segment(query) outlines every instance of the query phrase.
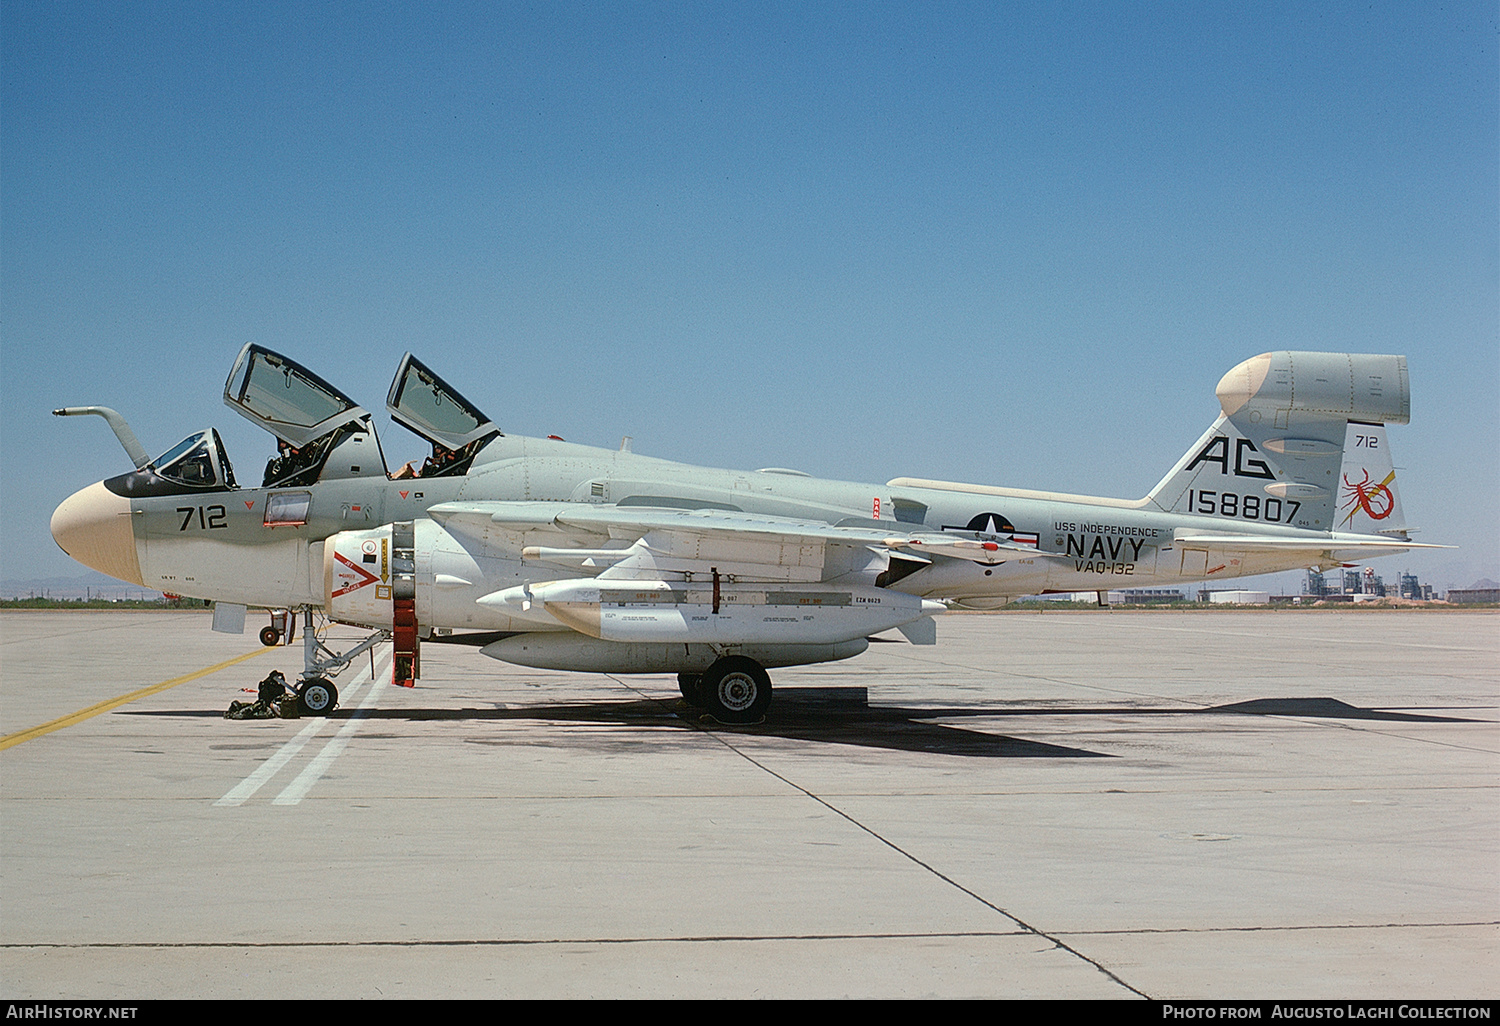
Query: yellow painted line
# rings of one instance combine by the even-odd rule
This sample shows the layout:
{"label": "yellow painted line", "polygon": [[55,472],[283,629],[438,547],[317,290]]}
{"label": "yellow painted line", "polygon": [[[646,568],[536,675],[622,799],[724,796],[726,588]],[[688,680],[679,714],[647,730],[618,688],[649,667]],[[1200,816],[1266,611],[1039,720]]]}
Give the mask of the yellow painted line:
{"label": "yellow painted line", "polygon": [[267,651],[261,648],[230,659],[189,674],[164,681],[91,706],[69,715],[21,732],[9,735],[0,740],[0,751],[5,749],[78,723],[131,702],[223,670]]}

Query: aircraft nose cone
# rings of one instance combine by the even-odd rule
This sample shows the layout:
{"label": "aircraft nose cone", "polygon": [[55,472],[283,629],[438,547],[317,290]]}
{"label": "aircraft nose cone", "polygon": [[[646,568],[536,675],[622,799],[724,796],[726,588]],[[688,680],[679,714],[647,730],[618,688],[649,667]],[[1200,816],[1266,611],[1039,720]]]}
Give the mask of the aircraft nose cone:
{"label": "aircraft nose cone", "polygon": [[133,531],[129,500],[111,492],[101,483],[95,483],[73,494],[57,507],[51,519],[51,533],[62,550],[78,562],[116,578],[143,586]]}

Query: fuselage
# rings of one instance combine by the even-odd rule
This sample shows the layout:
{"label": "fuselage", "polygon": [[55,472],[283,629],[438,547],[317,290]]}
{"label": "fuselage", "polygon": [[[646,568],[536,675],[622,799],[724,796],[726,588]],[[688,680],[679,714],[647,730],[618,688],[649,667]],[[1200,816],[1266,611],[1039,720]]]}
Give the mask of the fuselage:
{"label": "fuselage", "polygon": [[[252,344],[241,350],[224,388],[225,403],[279,439],[259,487],[239,487],[218,432],[205,429],[149,461],[119,415],[103,407],[65,408],[62,415],[95,413],[108,419],[138,469],[75,493],[53,513],[53,537],[77,560],[119,578],[163,591],[245,606],[324,609],[332,619],[374,627],[527,633],[576,631],[597,639],[636,637],[642,645],[670,645],[684,636],[718,649],[780,635],[789,646],[852,643],[890,625],[926,638],[912,623],[944,607],[902,597],[986,606],[1018,595],[1160,586],[1338,564],[1418,547],[1408,540],[1384,425],[1408,421],[1409,391],[1404,357],[1293,352],[1261,354],[1231,369],[1215,389],[1222,413],[1143,499],[1124,500],[907,478],[877,484],[816,479],[796,471],[703,468],[617,450],[501,433],[490,418],[409,353],[402,359],[385,405],[392,418],[433,444],[427,463],[390,473],[370,414],[323,379],[280,354]],[[800,652],[762,653],[767,660],[808,656]],[[754,623],[731,614],[756,608]]]}
{"label": "fuselage", "polygon": [[[151,495],[122,476],[80,492],[61,507],[54,528],[76,539],[83,525],[70,526],[72,504],[92,507],[83,517],[115,531],[107,572],[162,591],[244,605],[280,608],[325,604],[324,540],[340,532],[366,530],[397,521],[422,520],[434,505],[466,501],[558,502],[635,507],[718,509],[837,523],[879,524],[893,531],[982,532],[1038,549],[1038,557],[1012,556],[991,564],[948,559],[912,569],[889,587],[912,594],[962,600],[1006,597],[1045,592],[1153,586],[1264,573],[1307,564],[1305,555],[1221,551],[1173,544],[1184,528],[1225,529],[1291,538],[1307,533],[1277,522],[1288,503],[1257,502],[1253,517],[1183,516],[1133,501],[900,479],[883,485],[818,479],[786,471],[745,471],[705,468],[551,439],[499,436],[486,445],[463,476],[391,480],[384,475],[325,480],[294,488],[230,488]],[[488,566],[482,587],[491,590],[501,581],[561,579],[567,572],[521,564],[520,548],[537,540],[496,531],[489,550],[502,565]],[[476,608],[450,626],[502,627]],[[478,595],[452,595],[471,604]]]}
{"label": "fuselage", "polygon": [[[98,414],[108,420],[138,469],[78,491],[53,513],[52,534],[69,555],[110,575],[159,590],[235,605],[304,610],[304,686],[324,711],[336,700],[324,675],[349,661],[323,652],[311,629],[313,608],[392,643],[394,681],[420,678],[420,639],[460,632],[489,657],[533,667],[625,673],[677,673],[685,699],[727,722],[752,722],[765,711],[771,685],[764,668],[843,660],[864,651],[872,636],[895,629],[913,644],[936,644],[934,617],[954,603],[989,608],[1017,595],[1148,587],[1337,564],[1416,548],[1408,539],[1383,425],[1407,422],[1409,398],[1404,357],[1285,352],[1255,356],[1226,373],[1216,391],[1222,413],[1144,498],[1132,501],[907,478],[876,484],[816,479],[796,471],[701,468],[617,450],[504,434],[484,413],[408,352],[401,361],[385,405],[392,418],[432,443],[427,462],[390,473],[369,413],[323,379],[281,355],[251,343],[242,350],[225,384],[224,402],[279,440],[258,487],[240,487],[216,430],[202,430],[150,461],[118,415],[104,407],[65,407],[59,415]],[[221,608],[215,616],[231,629],[244,618]]]}

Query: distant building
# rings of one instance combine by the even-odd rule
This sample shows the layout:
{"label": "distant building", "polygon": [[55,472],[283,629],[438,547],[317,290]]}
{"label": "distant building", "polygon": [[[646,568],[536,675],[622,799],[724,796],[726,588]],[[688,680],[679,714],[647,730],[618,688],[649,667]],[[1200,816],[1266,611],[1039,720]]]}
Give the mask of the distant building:
{"label": "distant building", "polygon": [[1400,578],[1399,596],[1408,599],[1430,601],[1433,597],[1431,585],[1423,585],[1415,574],[1403,573]]}
{"label": "distant building", "polygon": [[[1106,592],[1106,603],[1110,605],[1166,603],[1188,601],[1180,589],[1158,588],[1139,588],[1137,589],[1113,589]],[[1023,597],[1017,601],[1044,601],[1098,604],[1098,593],[1092,590],[1082,592],[1059,592]]]}
{"label": "distant building", "polygon": [[1343,572],[1340,594],[1384,597],[1387,593],[1382,578],[1377,575],[1372,567],[1367,567],[1362,570],[1350,569]]}
{"label": "distant building", "polygon": [[1269,592],[1248,590],[1227,590],[1225,591],[1216,591],[1209,593],[1209,601],[1214,603],[1227,604],[1251,604],[1264,605],[1270,602]]}
{"label": "distant building", "polygon": [[1450,589],[1447,593],[1447,601],[1451,603],[1493,603],[1500,602],[1500,588],[1473,588],[1469,589]]}
{"label": "distant building", "polygon": [[1108,596],[1111,603],[1140,604],[1181,602],[1186,600],[1181,589],[1157,588],[1136,588],[1111,591]]}

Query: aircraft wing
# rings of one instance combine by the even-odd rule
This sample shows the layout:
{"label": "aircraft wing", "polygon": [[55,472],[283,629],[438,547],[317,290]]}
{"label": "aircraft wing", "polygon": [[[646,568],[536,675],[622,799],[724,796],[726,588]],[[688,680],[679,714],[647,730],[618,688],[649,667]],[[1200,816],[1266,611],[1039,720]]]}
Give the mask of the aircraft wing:
{"label": "aircraft wing", "polygon": [[599,577],[644,578],[663,572],[708,572],[712,569],[751,580],[821,580],[831,547],[863,549],[925,561],[949,557],[993,565],[1008,559],[1057,556],[1032,547],[960,533],[905,530],[911,525],[870,521],[835,524],[814,520],[711,509],[688,510],[565,503],[563,502],[451,502],[432,507],[428,514],[450,529],[474,531],[492,527],[523,533],[556,532],[574,544],[559,548],[528,546],[522,557],[603,570]]}

